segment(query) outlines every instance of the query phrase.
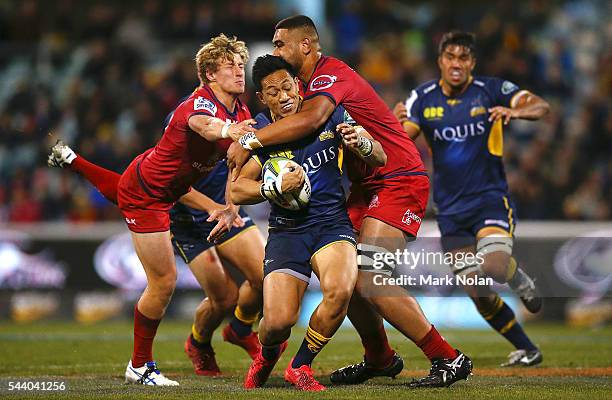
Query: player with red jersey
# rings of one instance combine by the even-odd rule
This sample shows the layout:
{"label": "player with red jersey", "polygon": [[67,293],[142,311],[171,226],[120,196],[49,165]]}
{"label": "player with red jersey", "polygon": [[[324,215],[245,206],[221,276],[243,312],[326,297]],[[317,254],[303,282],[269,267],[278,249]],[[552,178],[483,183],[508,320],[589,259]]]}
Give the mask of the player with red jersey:
{"label": "player with red jersey", "polygon": [[340,60],[321,54],[317,30],[311,19],[305,16],[293,16],[278,22],[273,40],[274,54],[282,57],[294,68],[302,82],[304,101],[300,112],[282,119],[254,133],[248,133],[239,138],[240,146],[234,143],[228,152],[230,167],[242,165],[248,156],[248,150],[296,140],[313,132],[327,120],[337,106],[342,105],[356,122],[380,142],[387,156],[387,165],[369,171],[348,201],[349,211],[354,227],[359,230],[358,260],[359,274],[357,285],[348,314],[361,337],[366,353],[364,362],[332,374],[332,383],[359,383],[373,376],[396,376],[403,367],[403,360],[389,347],[383,325],[383,317],[419,346],[432,362],[431,378],[436,386],[447,386],[460,379],[465,379],[471,371],[471,360],[448,344],[424,316],[416,300],[398,286],[373,287],[374,276],[378,274],[390,275],[396,266],[392,261],[381,269],[373,268],[373,258],[378,254],[384,256],[404,248],[407,241],[415,238],[425,211],[429,189],[429,181],[415,145],[404,133],[400,124],[382,100],[362,77]]}
{"label": "player with red jersey", "polygon": [[[175,109],[160,141],[156,146],[135,158],[120,178],[117,188],[118,205],[130,231],[135,249],[147,275],[147,286],[134,309],[134,351],[125,373],[125,382],[161,386],[177,386],[177,382],[166,378],[158,369],[152,354],[152,344],[159,324],[169,303],[176,284],[176,268],[170,234],[169,211],[179,198],[189,204],[190,186],[210,172],[218,161],[223,158],[230,143],[229,134],[242,134],[252,131],[249,111],[237,97],[244,92],[245,82],[244,65],[248,58],[248,51],[244,42],[228,38],[222,34],[201,47],[196,56],[196,64],[201,86]],[[208,240],[213,240],[230,228],[237,215],[235,206],[226,200],[226,208],[212,213],[208,221],[219,220],[218,224],[211,232]]]}

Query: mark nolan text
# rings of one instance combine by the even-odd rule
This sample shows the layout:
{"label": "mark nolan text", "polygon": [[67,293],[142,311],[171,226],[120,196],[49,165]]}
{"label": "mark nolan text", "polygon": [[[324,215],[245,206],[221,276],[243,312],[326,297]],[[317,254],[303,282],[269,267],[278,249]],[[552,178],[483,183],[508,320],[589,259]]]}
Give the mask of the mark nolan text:
{"label": "mark nolan text", "polygon": [[491,285],[495,282],[490,277],[470,276],[461,275],[457,276],[447,276],[439,277],[431,275],[423,275],[415,276],[401,275],[397,277],[389,277],[378,274],[374,275],[374,284],[381,286],[393,285],[398,286],[452,286],[456,285],[475,286],[486,286]]}

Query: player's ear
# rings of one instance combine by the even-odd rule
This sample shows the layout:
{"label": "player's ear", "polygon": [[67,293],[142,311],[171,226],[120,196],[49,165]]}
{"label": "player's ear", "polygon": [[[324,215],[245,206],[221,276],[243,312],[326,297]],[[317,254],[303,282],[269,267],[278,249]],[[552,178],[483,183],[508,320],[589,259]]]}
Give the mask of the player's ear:
{"label": "player's ear", "polygon": [[215,81],[215,73],[208,70],[206,70],[205,73],[206,77],[209,83]]}
{"label": "player's ear", "polygon": [[267,105],[264,99],[263,94],[262,92],[258,91],[257,90],[256,95],[257,97],[262,104]]}
{"label": "player's ear", "polygon": [[302,40],[300,43],[300,50],[301,48],[303,54],[306,55],[310,53],[312,49],[312,42],[310,38],[306,37],[302,39]]}

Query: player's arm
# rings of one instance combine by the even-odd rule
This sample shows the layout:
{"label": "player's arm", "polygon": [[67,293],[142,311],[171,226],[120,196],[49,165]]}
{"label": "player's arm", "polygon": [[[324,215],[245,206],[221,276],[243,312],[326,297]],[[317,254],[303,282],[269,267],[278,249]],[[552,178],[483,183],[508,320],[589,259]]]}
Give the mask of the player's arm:
{"label": "player's arm", "polygon": [[393,112],[396,117],[402,125],[403,129],[406,133],[411,139],[416,140],[419,135],[421,131],[419,126],[413,122],[408,119],[408,111],[405,104],[402,102],[398,102],[395,106]]}
{"label": "player's arm", "polygon": [[540,97],[528,91],[519,91],[510,102],[510,107],[497,106],[493,107],[488,110],[490,114],[489,121],[495,121],[502,119],[505,126],[512,119],[537,120],[543,117],[550,111],[550,104]]}
{"label": "player's arm", "polygon": [[[216,211],[225,209],[226,205],[218,203],[213,200],[209,197],[194,188],[180,198],[179,197],[179,202],[191,208],[203,211],[212,214]],[[244,226],[244,222],[238,214],[232,224],[235,227],[240,227]],[[237,214],[240,207],[234,206]]]}
{"label": "player's arm", "polygon": [[242,169],[236,181],[232,186],[232,200],[237,204],[255,204],[267,200],[271,200],[285,193],[297,191],[301,189],[305,180],[305,170],[295,163],[295,168],[282,174],[282,179],[277,179],[274,181],[262,183],[261,178],[261,165],[252,157]]}
{"label": "player's arm", "polygon": [[242,136],[239,141],[242,146],[248,150],[252,150],[261,147],[284,143],[288,143],[305,137],[314,132],[327,121],[335,110],[336,106],[328,96],[320,95],[304,101],[299,112],[285,117],[259,130],[255,133]]}
{"label": "player's arm", "polygon": [[231,172],[232,180],[236,180],[240,173],[242,167],[249,157],[249,151],[266,146],[283,143],[288,143],[303,138],[314,132],[329,119],[336,107],[330,98],[323,95],[319,95],[307,100],[303,102],[300,111],[295,114],[287,116],[257,131],[257,133],[251,132],[241,136],[237,139],[241,146],[230,146],[227,153],[227,163]]}
{"label": "player's arm", "polygon": [[387,156],[383,149],[381,144],[377,141],[363,128],[359,126],[355,126],[345,123],[341,123],[336,126],[336,130],[342,135],[343,142],[347,147],[367,164],[372,167],[377,167],[384,166],[387,160]]}
{"label": "player's arm", "polygon": [[266,200],[260,192],[260,190],[262,183],[260,179],[261,173],[261,167],[255,159],[251,158],[243,167],[236,181],[231,188],[231,199],[236,204],[256,204]]}
{"label": "player's arm", "polygon": [[252,127],[257,121],[250,119],[237,123],[233,123],[229,121],[224,121],[218,118],[200,114],[195,114],[190,117],[188,121],[189,127],[195,132],[207,140],[213,142],[221,139],[239,137],[248,133],[252,133],[255,131]]}
{"label": "player's arm", "polygon": [[205,195],[197,190],[192,188],[189,192],[182,196],[178,201],[191,208],[207,212],[209,214],[215,210],[219,209],[224,207],[224,205],[218,203],[213,200],[209,197]]}

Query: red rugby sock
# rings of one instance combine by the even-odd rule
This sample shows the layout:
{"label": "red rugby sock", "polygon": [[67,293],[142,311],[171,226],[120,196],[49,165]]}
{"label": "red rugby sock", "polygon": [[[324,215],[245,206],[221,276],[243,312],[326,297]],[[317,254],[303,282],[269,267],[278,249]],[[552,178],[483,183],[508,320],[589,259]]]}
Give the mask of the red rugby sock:
{"label": "red rugby sock", "polygon": [[394,352],[391,348],[383,325],[381,324],[375,334],[366,337],[362,336],[361,340],[365,350],[365,358],[368,363],[378,368],[385,368],[391,363]]}
{"label": "red rugby sock", "polygon": [[107,199],[117,205],[117,188],[121,175],[92,163],[79,155],[69,164],[71,169],[77,172],[81,175],[97,188],[104,196]]}
{"label": "red rugby sock", "polygon": [[420,340],[416,344],[423,352],[429,360],[444,358],[449,358],[454,359],[456,356],[456,352],[432,325],[430,331]]}
{"label": "red rugby sock", "polygon": [[132,359],[132,367],[137,368],[142,366],[149,361],[153,361],[152,348],[155,335],[161,320],[153,320],[143,315],[138,309],[137,304],[134,308],[134,342]]}

